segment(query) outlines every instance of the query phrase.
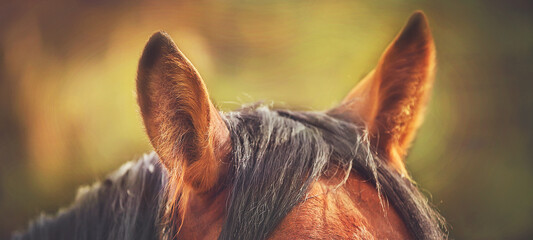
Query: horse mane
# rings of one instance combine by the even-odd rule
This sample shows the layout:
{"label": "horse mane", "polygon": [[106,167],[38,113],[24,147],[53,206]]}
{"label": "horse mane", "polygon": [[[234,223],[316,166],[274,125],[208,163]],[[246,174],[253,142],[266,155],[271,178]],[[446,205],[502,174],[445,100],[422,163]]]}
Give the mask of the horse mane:
{"label": "horse mane", "polygon": [[[365,128],[320,112],[300,112],[284,110],[274,110],[260,104],[256,104],[222,115],[230,133],[232,144],[232,164],[226,186],[231,189],[226,206],[226,215],[219,239],[266,239],[284,218],[294,207],[308,198],[307,193],[311,184],[333,167],[342,169],[346,177],[352,172],[373,183],[382,197],[382,204],[392,204],[415,239],[441,239],[446,237],[443,218],[430,205],[411,180],[403,177],[377,157],[368,140]],[[32,239],[176,239],[182,218],[177,209],[187,194],[180,191],[178,173],[169,173],[160,163],[156,154],[152,153],[135,162],[128,162],[102,182],[80,189],[74,202],[69,208],[59,211],[55,217],[42,216],[30,224],[26,232],[13,235],[15,240]]]}
{"label": "horse mane", "polygon": [[47,216],[43,214],[31,223],[26,231],[22,233],[16,233],[11,239],[16,240],[29,240],[34,239],[57,240],[126,239],[136,239],[140,240],[151,239],[159,239],[159,214],[164,190],[167,183],[167,171],[162,167],[156,154],[152,153],[144,155],[141,159],[124,164],[120,169],[108,176],[106,180],[79,189],[75,200],[71,206],[65,209],[61,209],[55,216]]}
{"label": "horse mane", "polygon": [[415,239],[445,239],[443,218],[429,204],[427,199],[417,189],[412,181],[403,177],[377,157],[368,140],[365,128],[333,117],[321,112],[296,112],[285,110],[272,110],[265,106],[254,105],[226,114],[225,119],[231,135],[233,147],[233,157],[232,182],[227,184],[231,188],[226,217],[219,239],[266,239],[293,207],[306,200],[309,187],[332,166],[339,167],[345,171],[345,181],[352,171],[373,183],[383,197],[382,204],[392,204],[403,220]]}

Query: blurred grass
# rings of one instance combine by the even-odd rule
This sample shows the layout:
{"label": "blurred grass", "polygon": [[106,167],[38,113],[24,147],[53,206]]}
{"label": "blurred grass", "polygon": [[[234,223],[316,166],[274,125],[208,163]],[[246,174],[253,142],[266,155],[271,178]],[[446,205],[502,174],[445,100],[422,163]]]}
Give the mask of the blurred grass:
{"label": "blurred grass", "polygon": [[100,179],[127,160],[133,159],[150,150],[135,103],[134,82],[138,58],[146,41],[152,32],[162,29],[170,33],[181,49],[192,60],[206,81],[212,97],[225,112],[252,101],[271,100],[282,105],[308,110],[326,109],[336,104],[374,65],[382,51],[400,29],[413,10],[423,9],[429,17],[438,50],[438,70],[436,83],[426,119],[407,161],[409,168],[421,187],[432,194],[432,200],[451,224],[450,237],[460,239],[530,239],[533,235],[533,205],[532,142],[533,99],[530,94],[533,57],[533,5],[528,1],[410,1],[401,3],[396,1],[273,1],[269,2],[231,1],[157,1],[56,1],[48,2],[22,1],[0,1],[0,155],[0,238],[26,225],[29,219],[43,211],[51,213],[71,202],[77,187]]}

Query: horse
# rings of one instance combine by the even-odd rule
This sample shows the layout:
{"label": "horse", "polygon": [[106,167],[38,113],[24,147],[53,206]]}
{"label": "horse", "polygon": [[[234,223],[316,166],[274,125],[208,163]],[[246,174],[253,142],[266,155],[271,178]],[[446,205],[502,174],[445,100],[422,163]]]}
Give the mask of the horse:
{"label": "horse", "polygon": [[126,164],[102,181],[80,189],[72,205],[53,216],[42,215],[31,223],[26,231],[14,234],[12,239],[221,239],[446,239],[447,235],[445,220],[419,190],[406,168],[404,159],[422,120],[433,82],[435,65],[435,47],[426,16],[420,10],[411,16],[405,26],[384,51],[375,68],[359,82],[335,108],[318,112],[277,109],[261,103],[246,105],[235,111],[225,113],[217,110],[199,73],[165,32],[156,32],[148,41],[140,58],[136,82],[138,104],[145,128],[154,152]]}

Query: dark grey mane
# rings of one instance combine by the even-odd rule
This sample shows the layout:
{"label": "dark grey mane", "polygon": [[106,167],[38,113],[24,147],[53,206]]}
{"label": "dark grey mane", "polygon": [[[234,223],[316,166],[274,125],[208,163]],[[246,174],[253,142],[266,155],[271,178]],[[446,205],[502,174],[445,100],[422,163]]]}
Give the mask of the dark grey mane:
{"label": "dark grey mane", "polygon": [[123,165],[119,170],[112,174],[104,181],[79,189],[75,202],[68,208],[59,211],[57,215],[53,217],[42,215],[31,223],[27,231],[13,236],[13,240],[29,240],[33,239],[52,240],[92,240],[97,239],[106,240],[129,239],[159,239],[158,215],[164,188],[167,182],[166,171],[161,166],[155,153],[151,153],[134,162],[129,162]]}
{"label": "dark grey mane", "polygon": [[[365,134],[365,127],[346,122],[323,113],[272,110],[264,106],[253,106],[223,115],[230,132],[233,150],[232,167],[227,185],[230,189],[230,196],[227,203],[227,215],[219,239],[225,240],[242,239],[266,239],[293,207],[306,199],[309,186],[333,166],[342,168],[347,176],[352,172],[372,182],[384,197],[384,204],[389,203],[396,209],[415,239],[444,239],[441,216],[430,207],[427,200],[417,189],[410,180],[404,178],[381,162],[371,148]],[[156,156],[152,154],[135,163],[130,163],[124,166],[107,180],[81,191],[72,207],[59,213],[55,218],[43,217],[34,222],[26,233],[13,237],[18,239],[174,239],[178,226],[163,226],[160,219],[168,180],[166,170],[161,167]]]}
{"label": "dark grey mane", "polygon": [[271,110],[263,106],[246,108],[237,112],[228,113],[226,121],[231,133],[234,156],[233,182],[229,184],[232,189],[227,216],[219,239],[265,239],[276,227],[294,206],[306,199],[306,194],[310,185],[327,170],[329,165],[340,166],[348,174],[352,171],[373,183],[388,202],[394,206],[416,239],[441,239],[446,237],[441,229],[442,221],[440,215],[429,206],[427,200],[408,179],[404,178],[381,162],[371,149],[365,133],[365,128],[331,117],[324,113],[306,112],[295,112],[283,110]]}

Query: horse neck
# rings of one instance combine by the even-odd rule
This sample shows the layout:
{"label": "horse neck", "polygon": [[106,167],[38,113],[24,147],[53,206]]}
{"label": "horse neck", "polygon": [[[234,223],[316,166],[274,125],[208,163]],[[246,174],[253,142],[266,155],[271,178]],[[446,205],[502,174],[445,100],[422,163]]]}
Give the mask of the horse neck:
{"label": "horse neck", "polygon": [[117,171],[109,176],[105,181],[96,183],[89,187],[83,187],[79,189],[75,202],[69,207],[60,211],[54,216],[42,216],[31,223],[27,231],[14,236],[13,239],[128,239],[158,239],[158,215],[161,201],[160,197],[166,184],[166,171],[161,167],[155,154],[149,154],[135,162],[126,163]]}

